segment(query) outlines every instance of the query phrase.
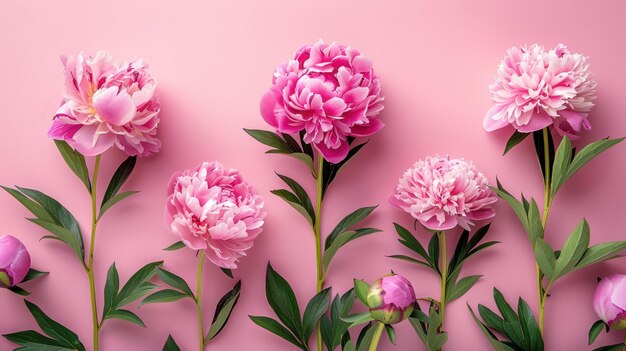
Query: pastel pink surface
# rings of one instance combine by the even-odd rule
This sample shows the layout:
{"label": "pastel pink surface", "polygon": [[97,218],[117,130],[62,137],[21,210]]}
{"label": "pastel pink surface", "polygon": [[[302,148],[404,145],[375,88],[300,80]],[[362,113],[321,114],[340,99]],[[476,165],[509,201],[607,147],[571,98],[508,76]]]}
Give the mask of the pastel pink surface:
{"label": "pastel pink surface", "polygon": [[[369,224],[386,232],[362,239],[340,251],[331,266],[329,282],[340,292],[349,288],[354,277],[372,281],[392,269],[410,279],[418,296],[438,295],[437,278],[420,267],[388,259],[385,255],[404,252],[393,231],[392,221],[411,226],[411,218],[386,202],[403,171],[419,158],[435,153],[470,159],[493,181],[497,175],[512,193],[542,198],[542,185],[532,146],[527,142],[501,158],[509,130],[486,134],[482,121],[491,104],[488,88],[507,47],[537,42],[549,48],[563,41],[572,51],[587,54],[597,83],[598,104],[589,117],[594,130],[577,142],[626,135],[624,88],[626,41],[615,39],[626,33],[624,1],[529,1],[527,5],[498,1],[392,1],[325,1],[314,3],[286,1],[251,1],[176,3],[147,1],[94,3],[74,1],[3,2],[0,6],[1,87],[0,104],[5,127],[0,130],[0,185],[18,184],[45,191],[67,205],[88,231],[89,199],[80,181],[67,168],[46,133],[62,98],[63,76],[59,55],[108,49],[118,61],[144,57],[157,81],[162,106],[159,136],[163,145],[159,155],[141,160],[125,188],[142,192],[109,211],[99,227],[95,270],[100,302],[107,268],[115,260],[122,280],[148,261],[164,259],[166,267],[194,283],[196,260],[190,251],[167,252],[160,250],[177,240],[161,222],[168,179],[175,170],[191,169],[203,161],[217,160],[238,170],[266,198],[267,222],[264,230],[235,273],[243,279],[242,297],[228,326],[207,349],[276,351],[291,349],[289,345],[252,324],[247,315],[270,315],[264,295],[264,274],[267,261],[292,282],[301,302],[309,299],[315,290],[314,240],[304,219],[269,191],[282,185],[274,170],[300,180],[312,191],[314,187],[306,169],[297,161],[278,155],[264,155],[265,148],[241,131],[243,127],[268,128],[259,111],[259,101],[270,85],[273,71],[301,46],[321,38],[353,46],[372,60],[382,83],[386,106],[380,117],[386,125],[334,183],[327,198],[323,226],[326,233],[346,213],[360,206],[381,204]],[[447,309],[448,350],[484,351],[489,347],[468,314],[465,303],[493,305],[491,294],[494,284],[511,300],[521,295],[535,306],[534,265],[526,237],[512,212],[500,201],[490,238],[504,243],[481,254],[468,264],[463,273],[486,275],[471,292]],[[23,219],[28,213],[7,194],[0,194],[0,234],[11,233],[27,245],[35,268],[49,270],[50,275],[25,286],[34,293],[29,298],[53,317],[79,333],[87,346],[91,341],[88,282],[72,251],[53,241],[38,241],[45,232]],[[623,176],[626,172],[626,143],[597,158],[560,190],[548,224],[548,242],[559,246],[581,218],[586,217],[592,227],[592,243],[625,239],[618,218],[626,212]],[[597,276],[624,272],[622,259],[579,272],[556,283],[546,308],[547,350],[585,350],[588,327],[597,319],[591,303]],[[195,306],[188,301],[141,307],[138,313],[150,327],[143,329],[121,321],[108,321],[101,334],[101,350],[159,350],[170,332],[185,350],[196,350]],[[0,334],[36,327],[20,298],[3,290],[0,294]],[[219,298],[234,284],[216,268],[206,269],[204,292],[208,321]],[[398,345],[395,349],[383,338],[379,350],[424,350],[407,322],[398,326]],[[107,179],[124,156],[118,150],[104,155],[102,179]],[[617,342],[621,335],[601,336],[599,342]],[[1,339],[0,351],[14,346]]]}

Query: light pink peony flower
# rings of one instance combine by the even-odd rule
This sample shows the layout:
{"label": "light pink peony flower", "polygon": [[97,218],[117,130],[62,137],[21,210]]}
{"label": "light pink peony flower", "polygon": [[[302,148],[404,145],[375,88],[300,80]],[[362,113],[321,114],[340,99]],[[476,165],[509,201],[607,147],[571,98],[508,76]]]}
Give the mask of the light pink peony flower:
{"label": "light pink peony flower", "polygon": [[494,104],[487,113],[484,122],[484,128],[488,131],[496,130],[511,124],[518,132],[528,133],[552,126],[559,135],[567,135],[572,138],[577,138],[583,130],[591,130],[591,125],[587,118],[594,105],[596,83],[591,80],[587,58],[579,54],[573,54],[562,44],[557,45],[554,49],[547,51],[536,43],[529,47],[511,47],[499,66],[496,81],[489,87]]}
{"label": "light pink peony flower", "polygon": [[168,188],[168,197],[166,209],[166,220],[172,231],[176,235],[189,247],[195,250],[205,250],[206,257],[219,267],[226,268],[237,268],[236,263],[253,244],[254,239],[262,232],[263,220],[266,214],[263,210],[264,201],[249,184],[245,182],[237,170],[225,168],[218,162],[205,162],[194,171],[177,172],[172,176]]}
{"label": "light pink peony flower", "polygon": [[379,111],[383,110],[380,79],[374,74],[372,62],[354,49],[334,43],[326,44],[321,40],[314,44],[305,46],[297,51],[294,58],[276,69],[273,79],[273,85],[261,100],[261,112],[264,119],[279,131],[285,133],[296,133],[305,130],[304,141],[314,145],[328,162],[337,163],[345,158],[349,150],[348,137],[360,137],[372,135],[384,126],[378,118]]}
{"label": "light pink peony flower", "polygon": [[400,275],[390,274],[376,280],[371,286],[366,297],[371,316],[375,319],[385,324],[396,324],[409,317],[413,311],[416,298],[414,290],[411,284],[407,279]]}
{"label": "light pink peony flower", "polygon": [[593,299],[593,305],[598,317],[614,329],[626,329],[626,275],[615,274],[607,277],[601,280],[596,289]]}
{"label": "light pink peony flower", "polygon": [[0,287],[11,287],[20,283],[26,276],[30,268],[31,262],[29,253],[21,241],[14,237],[9,235],[0,236]]}
{"label": "light pink peony flower", "polygon": [[74,148],[85,156],[93,156],[103,153],[114,145],[131,156],[148,156],[159,151],[160,142],[156,137],[160,104],[158,98],[155,94],[156,82],[147,71],[148,66],[139,60],[119,65],[114,64],[108,52],[100,51],[93,57],[85,57],[82,53],[75,57],[63,58],[65,74],[64,102],[54,117],[52,125],[48,133],[52,139],[65,140]]}
{"label": "light pink peony flower", "polygon": [[473,225],[472,221],[489,219],[495,215],[495,211],[491,205],[498,200],[489,188],[487,178],[475,168],[474,164],[463,159],[452,159],[448,157],[433,156],[418,161],[404,173],[390,199],[391,204],[409,213],[424,226],[432,230],[438,231],[452,229],[458,225],[467,230]]}

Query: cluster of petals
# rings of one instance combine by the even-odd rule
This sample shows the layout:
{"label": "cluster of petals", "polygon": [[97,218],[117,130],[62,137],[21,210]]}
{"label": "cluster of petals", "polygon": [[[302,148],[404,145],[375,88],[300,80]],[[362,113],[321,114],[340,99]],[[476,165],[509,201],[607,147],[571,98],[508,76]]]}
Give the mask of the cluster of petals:
{"label": "cluster of petals", "polygon": [[341,161],[347,156],[349,149],[349,138],[370,136],[384,127],[378,116],[383,107],[382,102],[380,79],[374,73],[372,61],[362,55],[355,49],[335,43],[328,44],[320,41],[312,45],[304,46],[296,52],[295,57],[276,69],[271,87],[261,100],[261,112],[264,119],[280,132],[292,134],[304,131],[304,142],[311,144],[330,162],[337,163]]}
{"label": "cluster of petals", "polygon": [[528,47],[511,47],[500,64],[495,82],[489,87],[494,105],[487,112],[484,121],[484,127],[488,132],[511,125],[519,132],[528,133],[550,127],[560,135],[566,135],[573,139],[579,137],[580,133],[592,129],[587,117],[594,105],[596,84],[591,78],[587,58],[580,54],[572,53],[561,43],[551,50],[547,50],[541,46],[535,44]]}
{"label": "cluster of petals", "polygon": [[166,221],[172,231],[185,245],[195,250],[204,250],[206,257],[217,266],[224,268],[236,268],[238,259],[246,255],[246,251],[251,248],[256,237],[261,233],[265,215],[263,200],[249,184],[244,181],[238,170],[226,168],[217,162],[205,162],[193,171],[178,172],[173,175],[168,186],[168,197],[166,207]]}

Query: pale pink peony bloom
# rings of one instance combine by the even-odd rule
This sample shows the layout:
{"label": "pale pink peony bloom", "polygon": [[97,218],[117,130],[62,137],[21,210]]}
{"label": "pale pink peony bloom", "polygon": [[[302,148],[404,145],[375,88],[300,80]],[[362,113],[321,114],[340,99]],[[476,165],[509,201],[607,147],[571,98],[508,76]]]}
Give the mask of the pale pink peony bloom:
{"label": "pale pink peony bloom", "polygon": [[304,142],[311,144],[330,162],[337,163],[345,158],[349,150],[348,137],[362,137],[371,135],[380,130],[384,125],[378,118],[379,112],[383,109],[380,80],[374,73],[372,62],[354,49],[334,43],[326,44],[321,40],[314,44],[305,46],[296,52],[294,59],[278,67],[274,74],[272,87],[262,98],[260,106],[263,118],[281,133],[297,133],[304,130]]}
{"label": "pale pink peony bloom", "polygon": [[184,244],[195,250],[205,250],[206,257],[217,266],[224,268],[236,268],[238,259],[246,254],[246,250],[251,248],[256,237],[261,233],[266,213],[263,209],[264,201],[249,184],[245,182],[237,170],[223,167],[219,162],[205,162],[194,171],[177,172],[172,176],[168,188],[168,198],[166,208],[166,221],[173,233],[181,239]]}
{"label": "pale pink peony bloom", "polygon": [[159,99],[155,94],[156,80],[152,78],[147,70],[148,66],[140,60],[133,61],[119,65],[114,64],[108,52],[100,51],[93,57],[85,57],[82,53],[74,57],[63,58],[65,73],[64,101],[54,117],[52,125],[48,133],[51,138],[66,141],[79,152],[86,156],[98,155],[115,146],[131,156],[148,156],[159,151],[161,142],[156,138],[160,107]]}
{"label": "pale pink peony bloom", "polygon": [[487,178],[475,168],[474,164],[463,159],[452,159],[448,157],[433,156],[418,161],[404,173],[390,199],[391,204],[407,212],[424,226],[429,229],[437,231],[452,229],[458,225],[469,231],[473,221],[489,219],[495,215],[495,210],[491,205],[496,202],[497,198],[490,189]]}
{"label": "pale pink peony bloom", "polygon": [[626,275],[613,274],[601,280],[596,289],[593,299],[593,305],[598,317],[614,329],[626,329]]}
{"label": "pale pink peony bloom", "polygon": [[564,45],[560,44],[548,51],[536,44],[529,47],[511,47],[499,66],[496,81],[489,87],[494,104],[487,113],[484,122],[484,127],[488,132],[511,125],[520,132],[529,133],[551,126],[560,135],[566,135],[572,138],[577,138],[583,130],[591,130],[591,125],[587,118],[594,105],[596,83],[590,78],[589,65],[585,56],[571,53]]}
{"label": "pale pink peony bloom", "polygon": [[31,262],[29,253],[21,241],[14,237],[9,235],[0,236],[0,287],[11,287],[20,283],[26,276],[30,268]]}

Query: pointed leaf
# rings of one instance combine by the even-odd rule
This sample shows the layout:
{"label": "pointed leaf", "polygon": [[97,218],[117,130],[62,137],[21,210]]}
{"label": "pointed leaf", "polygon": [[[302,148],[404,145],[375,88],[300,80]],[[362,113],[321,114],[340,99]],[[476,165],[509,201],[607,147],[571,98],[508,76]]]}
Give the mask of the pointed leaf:
{"label": "pointed leaf", "polygon": [[2,188],[17,200],[28,210],[39,219],[50,222],[54,222],[54,219],[48,213],[46,209],[20,192],[14,189],[5,186],[1,186]]}
{"label": "pointed leaf", "polygon": [[461,297],[471,289],[478,281],[483,275],[474,275],[472,276],[468,276],[461,279],[453,285],[450,289],[447,294],[446,302],[450,302],[457,299]]}
{"label": "pointed leaf", "polygon": [[103,197],[101,205],[101,213],[107,210],[105,209],[103,210],[104,206],[116,195],[122,186],[127,180],[131,174],[135,166],[136,162],[136,156],[129,156],[126,160],[122,162],[115,172],[110,181]]}
{"label": "pointed leaf", "polygon": [[556,264],[556,260],[554,252],[551,246],[546,242],[543,239],[539,238],[536,242],[534,250],[536,261],[541,271],[547,278],[551,282],[553,275]]}
{"label": "pointed leaf", "polygon": [[277,321],[271,318],[259,316],[249,316],[254,323],[280,337],[301,349],[302,350],[307,351],[309,350],[308,346],[302,344],[288,329],[283,326]]}
{"label": "pointed leaf", "polygon": [[333,230],[328,236],[325,242],[325,249],[327,249],[331,246],[338,235],[347,230],[351,227],[357,224],[369,216],[378,206],[371,206],[369,207],[363,207],[356,210],[344,217],[336,226]]}
{"label": "pointed leaf", "polygon": [[373,319],[371,316],[370,312],[362,312],[364,313],[359,313],[351,315],[345,316],[341,318],[344,322],[351,323],[351,328],[372,321]]}
{"label": "pointed leaf", "polygon": [[21,283],[23,283],[40,277],[45,276],[49,274],[49,272],[45,272],[36,270],[31,268],[28,272],[24,279],[23,279]]}
{"label": "pointed leaf", "polygon": [[273,132],[263,130],[247,129],[243,128],[245,132],[258,141],[263,144],[284,152],[289,154],[291,151],[289,147],[285,141],[278,135]]}
{"label": "pointed leaf", "polygon": [[163,348],[162,351],[181,351],[181,350],[171,335],[169,335]]}
{"label": "pointed leaf", "polygon": [[607,326],[605,322],[603,320],[599,320],[594,323],[590,329],[588,337],[588,345],[592,345],[603,329]]}
{"label": "pointed leaf", "polygon": [[609,345],[605,346],[594,349],[593,351],[622,351],[624,347],[624,343],[617,343],[619,344]]}
{"label": "pointed leaf", "polygon": [[114,262],[110,267],[108,271],[104,291],[104,296],[103,319],[112,309],[119,290],[119,275]]}
{"label": "pointed leaf", "polygon": [[360,237],[382,231],[374,228],[364,228],[354,231],[347,231],[343,232],[336,236],[335,240],[333,240],[331,245],[324,251],[323,258],[323,262],[324,270],[326,271],[332,259],[338,250],[346,244],[351,241]]}
{"label": "pointed leaf", "polygon": [[522,203],[505,190],[501,185],[498,180],[498,187],[491,187],[492,190],[511,207],[519,219],[527,233],[529,232],[528,225],[528,220],[527,213]]}
{"label": "pointed leaf", "polygon": [[303,315],[303,340],[309,340],[317,323],[321,317],[328,309],[330,302],[330,288],[328,288],[323,290],[314,296],[307,305]]}
{"label": "pointed leaf", "polygon": [[163,303],[172,302],[180,300],[184,298],[192,298],[189,295],[179,291],[171,289],[164,289],[151,294],[146,297],[142,301],[139,305],[139,307],[146,304],[159,303]]}
{"label": "pointed leaf", "polygon": [[266,297],[272,309],[288,329],[301,340],[303,340],[302,325],[298,303],[294,293],[288,282],[273,269],[270,263],[268,263],[266,275]]}
{"label": "pointed leaf", "polygon": [[212,323],[205,339],[207,340],[211,340],[217,336],[223,329],[228,321],[235,306],[238,301],[240,295],[241,287],[241,281],[238,281],[233,288],[233,289],[224,295],[217,304]]}
{"label": "pointed leaf", "polygon": [[78,239],[75,234],[70,231],[69,230],[54,223],[41,220],[34,218],[29,219],[29,221],[40,226],[52,234],[54,234],[54,237],[68,245],[74,252],[77,256],[81,262],[84,262],[84,249],[83,245],[82,238]]}
{"label": "pointed leaf", "polygon": [[328,188],[337,175],[350,160],[369,142],[365,142],[351,148],[347,155],[345,159],[335,165],[325,160],[323,164],[323,177],[322,196],[324,197]]}
{"label": "pointed leaf", "polygon": [[367,301],[367,295],[369,291],[370,287],[365,281],[357,279],[354,279],[354,288],[356,296],[363,304],[369,307]]}
{"label": "pointed leaf", "polygon": [[65,161],[69,167],[83,183],[86,187],[88,192],[91,193],[91,183],[89,177],[89,173],[84,156],[72,148],[66,141],[60,140],[54,140],[55,143],[60,153]]}
{"label": "pointed leaf", "polygon": [[311,220],[310,223],[314,226],[315,218],[315,211],[313,207],[312,203],[308,194],[302,186],[294,180],[286,176],[276,173],[281,180],[293,191],[293,193],[298,199],[297,203],[304,208]]}
{"label": "pointed leaf", "polygon": [[547,178],[546,177],[545,160],[544,161],[545,156],[546,146],[544,141],[547,137],[548,165],[550,175],[552,172],[552,165],[554,164],[555,152],[554,144],[552,136],[550,130],[544,129],[533,132],[533,138],[538,161],[539,161],[541,169],[543,175],[543,179]]}
{"label": "pointed leaf", "polygon": [[80,341],[76,334],[59,323],[49,317],[37,306],[25,299],[24,301],[27,307],[35,319],[36,322],[43,332],[52,338],[64,344],[66,347],[73,348],[79,351],[85,351],[84,345]]}
{"label": "pointed leaf", "polygon": [[565,181],[565,177],[567,173],[570,163],[572,160],[572,146],[570,140],[567,136],[564,136],[556,152],[550,186],[550,197],[553,198],[560,187]]}
{"label": "pointed leaf", "polygon": [[[6,339],[16,344],[24,346],[23,350],[30,351],[40,350],[41,351],[56,351],[75,350],[72,346],[47,337],[33,330],[24,331],[3,335]],[[72,347],[71,349],[67,347]]]}
{"label": "pointed leaf", "polygon": [[139,192],[137,191],[128,191],[117,194],[116,194],[110,198],[107,202],[103,203],[103,204],[98,215],[98,219],[100,219],[104,214],[104,213],[116,204],[125,199]]}
{"label": "pointed leaf", "polygon": [[385,329],[389,338],[390,342],[394,345],[396,344],[396,334],[395,330],[392,325],[385,325]]}
{"label": "pointed leaf", "polygon": [[178,250],[185,247],[186,245],[181,241],[179,241],[171,245],[164,249],[162,250],[169,251],[173,251]]}
{"label": "pointed leaf", "polygon": [[529,134],[530,133],[522,133],[517,131],[516,130],[512,136],[511,136],[507,142],[505,149],[503,153],[503,157],[505,155],[512,149],[517,145],[521,143]]}
{"label": "pointed leaf", "polygon": [[524,300],[520,298],[518,301],[518,313],[519,323],[523,332],[525,341],[529,347],[529,351],[544,351],[544,344],[541,333],[538,326],[533,314],[528,304]]}
{"label": "pointed leaf", "polygon": [[483,334],[488,340],[490,344],[491,344],[495,351],[515,351],[515,350],[503,343],[498,340],[477,317],[474,312],[468,304],[468,308],[474,320],[481,330]]}
{"label": "pointed leaf", "polygon": [[148,280],[156,274],[156,267],[162,267],[163,261],[158,261],[147,264],[130,277],[126,284],[122,288],[116,298],[113,307],[116,309],[134,301],[150,292],[156,288],[155,284],[148,283]]}
{"label": "pointed leaf", "polygon": [[394,226],[396,230],[401,239],[397,240],[406,247],[410,249],[428,261],[432,263],[428,254],[424,248],[421,244],[410,231],[398,224],[394,222]]}
{"label": "pointed leaf", "polygon": [[108,313],[106,320],[107,319],[118,319],[127,321],[138,325],[145,328],[146,327],[143,321],[135,314],[134,313],[127,310],[121,309],[117,309]]}
{"label": "pointed leaf", "polygon": [[179,276],[166,270],[161,267],[156,267],[156,273],[161,280],[170,286],[190,296],[191,297],[195,298],[195,297],[191,289],[185,280]]}
{"label": "pointed leaf", "polygon": [[615,242],[608,242],[595,245],[592,246],[587,249],[575,267],[576,270],[607,260],[612,259],[618,257],[620,253],[626,250],[626,241],[617,241]]}
{"label": "pointed leaf", "polygon": [[583,256],[588,247],[590,238],[590,230],[587,222],[584,218],[570,235],[566,241],[556,262],[553,280],[571,271]]}
{"label": "pointed leaf", "polygon": [[276,189],[269,191],[273,194],[279,197],[288,203],[292,207],[300,213],[307,221],[312,227],[314,224],[315,214],[310,212],[304,205],[300,203],[300,201],[296,195],[292,193],[285,189]]}

